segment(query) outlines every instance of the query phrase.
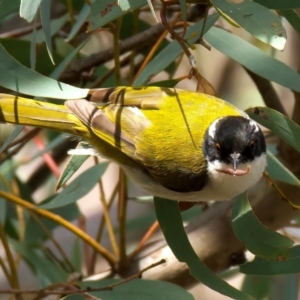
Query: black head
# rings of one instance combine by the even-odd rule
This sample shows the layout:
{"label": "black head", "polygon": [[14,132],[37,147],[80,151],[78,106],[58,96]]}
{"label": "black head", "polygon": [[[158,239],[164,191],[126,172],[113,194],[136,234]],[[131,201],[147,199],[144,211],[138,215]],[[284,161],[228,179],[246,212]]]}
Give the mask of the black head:
{"label": "black head", "polygon": [[266,152],[266,146],[264,137],[262,132],[258,126],[254,121],[245,118],[241,116],[227,116],[229,117],[224,117],[217,120],[211,124],[206,133],[203,147],[205,156],[209,163],[210,162],[216,161],[221,163],[230,164],[235,171],[239,163],[245,163],[252,162],[257,157],[259,157]]}

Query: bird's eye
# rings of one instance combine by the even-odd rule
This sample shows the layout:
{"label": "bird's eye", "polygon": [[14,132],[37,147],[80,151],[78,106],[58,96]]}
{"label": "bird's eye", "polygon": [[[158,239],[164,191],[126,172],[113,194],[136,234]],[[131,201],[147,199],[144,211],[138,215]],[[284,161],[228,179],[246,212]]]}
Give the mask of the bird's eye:
{"label": "bird's eye", "polygon": [[255,147],[255,145],[254,141],[252,141],[249,143],[249,147],[252,151]]}
{"label": "bird's eye", "polygon": [[221,149],[221,147],[219,143],[216,143],[215,146],[217,151],[220,151]]}

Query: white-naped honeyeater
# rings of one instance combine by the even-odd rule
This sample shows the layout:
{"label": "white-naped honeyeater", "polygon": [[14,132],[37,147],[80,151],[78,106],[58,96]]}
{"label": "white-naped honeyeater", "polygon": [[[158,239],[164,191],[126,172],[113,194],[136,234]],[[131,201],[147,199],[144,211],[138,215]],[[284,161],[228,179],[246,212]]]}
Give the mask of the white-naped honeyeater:
{"label": "white-naped honeyeater", "polygon": [[118,87],[116,88],[91,90],[87,99],[67,100],[64,104],[60,105],[3,94],[0,95],[0,122],[5,123],[22,124],[53,129],[80,137],[89,144],[90,148],[81,150],[85,153],[96,153],[120,165],[128,175],[145,190],[155,196],[181,201],[193,201],[228,200],[243,192],[256,183],[261,177],[266,165],[266,148],[264,136],[258,125],[243,112],[227,102],[209,95],[172,88],[148,87]]}

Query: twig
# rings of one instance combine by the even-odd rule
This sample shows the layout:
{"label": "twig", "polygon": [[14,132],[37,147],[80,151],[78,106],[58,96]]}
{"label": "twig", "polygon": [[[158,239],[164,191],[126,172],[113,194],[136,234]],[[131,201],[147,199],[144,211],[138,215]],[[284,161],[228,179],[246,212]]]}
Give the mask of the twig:
{"label": "twig", "polygon": [[[105,221],[104,217],[102,217],[100,223],[99,222],[99,227],[97,232],[95,240],[99,242],[101,241],[101,239],[104,227]],[[111,195],[109,201],[108,199],[107,206],[108,210],[109,210],[115,198],[119,188],[119,182],[118,182],[115,187]],[[90,270],[90,274],[93,274],[96,262],[97,251],[95,249],[92,255],[90,266],[88,269]]]}
{"label": "twig", "polygon": [[[101,288],[94,288],[78,289],[74,289],[76,287],[72,286],[73,289],[68,290],[63,290],[59,291],[53,290],[49,290],[49,288],[44,289],[40,290],[34,289],[26,290],[16,289],[12,289],[0,290],[0,294],[31,294],[54,295],[69,295],[76,294],[89,293],[91,292],[112,290],[116,287],[124,284],[135,279],[141,278],[142,274],[147,271],[166,262],[163,258],[162,260],[152,264],[149,266],[139,271],[135,274],[114,284]],[[64,286],[66,286],[66,284],[58,284],[59,287]],[[49,287],[53,289],[53,286]]]}
{"label": "twig", "polygon": [[141,240],[133,252],[129,255],[129,259],[133,259],[141,250],[144,245],[154,233],[159,227],[159,225],[158,221],[155,221],[150,227],[147,231],[146,233]]}
{"label": "twig", "polygon": [[[87,71],[94,67],[96,67],[114,58],[114,50],[112,46],[111,48],[101,52],[93,54],[75,63],[67,70],[60,76],[59,80],[65,82],[71,82],[76,81],[80,78],[83,71]],[[150,45],[159,38],[166,28],[161,24],[156,24],[150,28],[134,35],[130,37],[119,42],[120,55],[132,50],[138,51]],[[203,12],[195,7],[188,10],[187,20],[193,20],[201,17]]]}
{"label": "twig", "polygon": [[11,281],[9,282],[13,285],[10,285],[14,288],[19,288],[19,281],[15,263],[8,243],[7,237],[2,224],[0,222],[0,239],[2,243],[6,256],[10,270],[10,275]]}
{"label": "twig", "polygon": [[16,196],[0,190],[0,196],[8,200],[9,201],[21,206],[38,214],[39,215],[51,220],[59,224],[72,232],[81,239],[85,241],[105,258],[114,270],[116,260],[114,256],[107,250],[90,236],[80,229],[60,216],[53,213],[44,209],[39,208],[32,204]]}
{"label": "twig", "polygon": [[[116,237],[114,231],[113,226],[109,213],[108,204],[107,204],[102,180],[100,178],[99,182],[100,196],[100,201],[101,201],[104,218],[106,225],[110,241],[112,248],[114,252],[115,256],[119,257],[119,249],[117,243]],[[94,157],[96,163],[98,163],[98,157]]]}
{"label": "twig", "polygon": [[119,230],[119,249],[120,253],[119,262],[119,268],[126,267],[128,262],[127,258],[126,249],[126,227],[127,205],[127,195],[126,176],[121,168],[119,168],[119,179],[118,208]]}

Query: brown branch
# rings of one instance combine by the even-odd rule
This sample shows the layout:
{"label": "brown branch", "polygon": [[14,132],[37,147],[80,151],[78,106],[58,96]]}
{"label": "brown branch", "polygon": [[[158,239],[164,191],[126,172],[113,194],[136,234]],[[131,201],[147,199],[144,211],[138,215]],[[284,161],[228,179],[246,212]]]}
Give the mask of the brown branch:
{"label": "brown branch", "polygon": [[[83,59],[72,64],[70,68],[63,73],[59,79],[61,81],[69,83],[76,81],[81,77],[81,73],[89,70],[94,67],[96,67],[108,61],[113,59],[114,55],[114,51],[113,47],[104,51],[97,53],[91,55]],[[120,55],[132,50],[140,51],[142,49],[153,44],[162,34],[166,28],[161,24],[156,24],[150,28],[134,35],[126,39],[119,42]],[[191,21],[203,16],[203,9],[200,9],[197,5],[188,10],[187,20]]]}
{"label": "brown branch", "polygon": [[[31,294],[52,295],[63,295],[82,294],[99,291],[103,291],[112,290],[116,287],[124,284],[135,279],[141,278],[142,275],[147,271],[165,263],[163,259],[159,261],[147,266],[133,275],[118,282],[114,284],[101,288],[94,288],[78,289],[74,286],[69,287],[71,284],[60,284],[52,285],[47,288],[38,290],[38,289],[23,290],[21,289],[10,289],[0,290],[0,294],[11,294],[15,295],[24,294]],[[70,288],[67,290],[53,290],[52,291],[53,287],[65,287]]]}

